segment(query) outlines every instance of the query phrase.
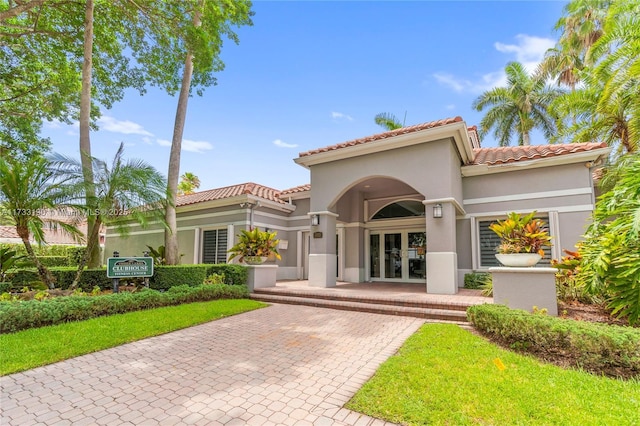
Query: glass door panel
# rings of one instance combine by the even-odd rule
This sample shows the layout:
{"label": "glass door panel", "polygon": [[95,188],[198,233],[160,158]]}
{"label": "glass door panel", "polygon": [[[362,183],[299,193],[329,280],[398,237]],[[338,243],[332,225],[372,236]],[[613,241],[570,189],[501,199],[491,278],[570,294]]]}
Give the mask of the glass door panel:
{"label": "glass door panel", "polygon": [[380,278],[381,276],[380,246],[380,235],[376,234],[372,234],[370,237],[370,278]]}
{"label": "glass door panel", "polygon": [[424,279],[426,272],[426,263],[425,259],[426,249],[426,232],[410,232],[406,235],[408,236],[408,244],[409,274],[409,279]]}
{"label": "glass door panel", "polygon": [[403,274],[402,249],[402,233],[394,233],[392,234],[384,234],[385,253],[384,278],[402,278]]}

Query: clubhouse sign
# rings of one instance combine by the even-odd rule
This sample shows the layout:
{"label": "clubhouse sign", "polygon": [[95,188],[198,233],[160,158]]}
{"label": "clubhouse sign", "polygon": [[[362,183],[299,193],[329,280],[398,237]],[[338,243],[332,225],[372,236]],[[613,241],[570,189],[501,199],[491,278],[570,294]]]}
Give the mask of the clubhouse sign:
{"label": "clubhouse sign", "polygon": [[115,257],[111,257],[107,259],[107,278],[114,278],[143,277],[149,277],[153,276],[153,257],[137,257],[133,258]]}

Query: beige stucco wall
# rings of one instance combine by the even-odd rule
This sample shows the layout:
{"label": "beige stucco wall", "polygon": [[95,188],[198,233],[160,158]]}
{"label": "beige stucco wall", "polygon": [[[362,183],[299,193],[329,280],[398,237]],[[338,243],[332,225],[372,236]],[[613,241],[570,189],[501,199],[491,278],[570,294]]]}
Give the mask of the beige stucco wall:
{"label": "beige stucco wall", "polygon": [[563,249],[572,249],[581,238],[588,223],[594,204],[590,170],[581,162],[572,164],[520,170],[463,178],[464,207],[466,215],[458,218],[458,251],[459,269],[470,270],[474,267],[472,260],[472,235],[477,232],[477,226],[472,229],[471,217],[477,221],[498,219],[513,211],[527,213],[535,210],[549,217],[549,226],[556,246],[553,250],[554,257],[560,257]]}
{"label": "beige stucco wall", "polygon": [[462,191],[460,183],[459,160],[452,142],[447,139],[360,156],[311,166],[311,211],[336,211],[336,204],[344,193],[354,184],[372,177],[386,177],[399,180],[409,185],[427,198],[435,199],[452,196],[462,202]]}

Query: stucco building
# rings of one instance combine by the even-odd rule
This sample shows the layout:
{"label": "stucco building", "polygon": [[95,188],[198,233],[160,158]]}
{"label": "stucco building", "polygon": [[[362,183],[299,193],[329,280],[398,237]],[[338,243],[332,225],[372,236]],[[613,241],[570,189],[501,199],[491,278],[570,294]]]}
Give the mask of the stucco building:
{"label": "stucco building", "polygon": [[[465,272],[485,270],[497,264],[494,256],[497,239],[487,228],[490,223],[512,211],[527,213],[535,210],[548,222],[553,241],[550,257],[559,259],[563,248],[571,249],[581,238],[595,204],[593,172],[610,153],[605,143],[541,145],[522,147],[481,148],[475,127],[469,127],[460,117],[456,117],[407,127],[301,153],[294,161],[310,171],[310,184],[279,191],[252,182],[181,196],[177,202],[178,240],[183,263],[219,263],[227,261],[227,252],[239,230],[253,226],[278,232],[282,258],[278,263],[278,279],[308,279],[310,286],[326,287],[335,285],[336,281],[361,282],[424,282],[428,293],[453,294],[462,285]],[[117,250],[123,256],[139,255],[149,246],[163,245],[163,230],[158,223],[144,230],[132,224],[130,235],[125,240],[107,229],[105,253]]]}

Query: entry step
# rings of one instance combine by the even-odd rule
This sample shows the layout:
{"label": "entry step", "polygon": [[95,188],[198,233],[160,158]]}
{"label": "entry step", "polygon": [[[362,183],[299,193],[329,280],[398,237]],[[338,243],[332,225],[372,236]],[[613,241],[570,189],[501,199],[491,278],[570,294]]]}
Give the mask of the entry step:
{"label": "entry step", "polygon": [[453,323],[461,325],[467,325],[466,311],[459,309],[445,309],[442,305],[435,308],[408,306],[402,306],[397,304],[379,303],[382,299],[375,301],[368,300],[366,301],[361,300],[355,301],[337,297],[333,299],[317,297],[306,297],[308,294],[300,295],[293,295],[289,293],[286,295],[275,292],[270,293],[264,289],[260,289],[251,294],[251,298],[255,300],[271,303],[279,303],[303,305],[336,309],[374,313],[422,318],[428,321]]}

